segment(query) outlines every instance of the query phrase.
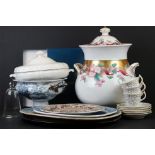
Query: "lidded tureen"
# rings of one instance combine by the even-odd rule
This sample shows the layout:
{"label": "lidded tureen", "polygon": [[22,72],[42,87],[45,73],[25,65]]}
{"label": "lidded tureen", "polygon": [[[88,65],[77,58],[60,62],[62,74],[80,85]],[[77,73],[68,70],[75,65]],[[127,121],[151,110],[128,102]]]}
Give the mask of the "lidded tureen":
{"label": "lidded tureen", "polygon": [[64,90],[67,85],[66,81],[65,81],[71,70],[66,63],[58,62],[57,62],[52,59],[45,56],[43,52],[39,51],[36,55],[36,57],[26,65],[17,67],[14,70],[14,74],[11,74],[10,77],[14,77],[15,79],[16,85],[15,87],[19,94],[33,101],[33,109],[47,105],[49,100],[51,100],[64,91]]}
{"label": "lidded tureen", "polygon": [[130,43],[122,43],[117,39],[109,34],[110,33],[110,29],[106,27],[104,27],[99,31],[103,34],[101,35],[96,38],[89,44],[84,45],[80,45],[84,53],[85,60],[83,65],[78,63],[74,65],[74,66],[78,73],[77,79],[75,85],[76,93],[78,97],[82,102],[86,103],[99,104],[103,105],[113,103],[118,103],[123,102],[123,96],[122,91],[120,87],[120,81],[131,78],[135,75],[135,69],[138,65],[138,63],[134,63],[130,67],[127,58],[127,53],[129,49],[132,44]]}
{"label": "lidded tureen", "polygon": [[52,80],[64,78],[68,76],[71,69],[69,69],[69,67],[66,63],[58,62],[54,61],[53,59],[46,57],[42,51],[38,51],[35,58],[28,63],[27,65],[16,67],[14,70],[14,74],[9,75],[17,80],[23,80],[21,81],[30,80]]}

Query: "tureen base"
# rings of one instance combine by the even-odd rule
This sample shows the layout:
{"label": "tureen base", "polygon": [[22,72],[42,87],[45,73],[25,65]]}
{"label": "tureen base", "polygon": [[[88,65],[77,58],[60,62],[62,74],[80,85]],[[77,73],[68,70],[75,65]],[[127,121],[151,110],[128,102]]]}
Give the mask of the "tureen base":
{"label": "tureen base", "polygon": [[49,104],[48,101],[40,101],[36,100],[38,101],[34,100],[33,101],[33,107],[32,107],[34,111],[37,107],[43,107]]}

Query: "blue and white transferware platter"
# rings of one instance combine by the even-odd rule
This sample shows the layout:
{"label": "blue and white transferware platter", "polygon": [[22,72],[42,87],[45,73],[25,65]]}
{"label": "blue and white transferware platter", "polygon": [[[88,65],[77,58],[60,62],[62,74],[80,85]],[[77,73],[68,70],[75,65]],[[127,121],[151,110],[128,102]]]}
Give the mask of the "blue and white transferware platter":
{"label": "blue and white transferware platter", "polygon": [[79,113],[75,114],[74,112],[74,114],[64,113],[49,113],[42,111],[43,110],[39,107],[37,107],[33,110],[34,112],[35,113],[40,114],[48,116],[54,116],[72,118],[95,118],[109,116],[117,113],[119,111],[115,108],[103,106],[102,108],[103,109],[99,111],[94,113],[89,113],[83,114],[85,113],[81,114]]}
{"label": "blue and white transferware platter", "polygon": [[69,115],[68,116],[60,115],[48,115],[40,114],[33,112],[33,109],[31,108],[25,108],[20,111],[21,115],[22,113],[22,118],[33,122],[37,122],[52,123],[72,123],[79,122],[83,123],[81,122],[90,123],[88,122],[93,123],[93,122],[95,123],[99,122],[103,123],[112,122],[119,120],[121,117],[121,113],[122,115],[121,111],[117,111],[116,113],[109,115],[101,115],[101,114],[95,117],[90,117],[86,116],[82,117],[79,116],[75,117],[75,116],[73,117]]}

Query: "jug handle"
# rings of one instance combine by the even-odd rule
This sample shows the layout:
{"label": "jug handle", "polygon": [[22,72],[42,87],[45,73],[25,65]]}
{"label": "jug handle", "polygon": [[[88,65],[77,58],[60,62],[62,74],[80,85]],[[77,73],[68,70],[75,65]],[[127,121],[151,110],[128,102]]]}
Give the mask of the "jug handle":
{"label": "jug handle", "polygon": [[77,64],[74,64],[74,67],[78,74],[80,74],[83,69],[83,65],[79,63],[75,63]]}

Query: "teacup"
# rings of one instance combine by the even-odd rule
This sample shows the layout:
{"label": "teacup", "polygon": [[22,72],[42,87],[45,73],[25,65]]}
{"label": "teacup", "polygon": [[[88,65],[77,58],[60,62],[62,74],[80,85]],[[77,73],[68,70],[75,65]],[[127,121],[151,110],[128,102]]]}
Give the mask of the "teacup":
{"label": "teacup", "polygon": [[123,88],[123,91],[126,95],[126,93],[129,94],[134,94],[132,93],[136,94],[137,92],[137,94],[142,93],[145,91],[146,87],[146,85],[144,83],[140,85],[135,87],[127,87]]}
{"label": "teacup", "polygon": [[143,81],[143,79],[141,75],[138,76],[140,77],[134,77],[125,81],[121,82],[120,84],[123,89],[125,89],[135,87],[144,87],[145,88],[146,87]]}
{"label": "teacup", "polygon": [[143,92],[139,87],[134,87],[136,88],[127,89],[123,90],[123,93],[126,94],[139,94]]}
{"label": "teacup", "polygon": [[135,105],[140,104],[144,99],[145,101],[146,96],[146,92],[144,91],[145,92],[135,93],[126,93],[122,94],[124,95],[125,104],[130,105]]}

